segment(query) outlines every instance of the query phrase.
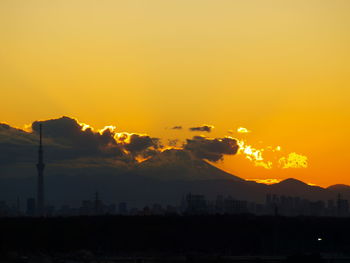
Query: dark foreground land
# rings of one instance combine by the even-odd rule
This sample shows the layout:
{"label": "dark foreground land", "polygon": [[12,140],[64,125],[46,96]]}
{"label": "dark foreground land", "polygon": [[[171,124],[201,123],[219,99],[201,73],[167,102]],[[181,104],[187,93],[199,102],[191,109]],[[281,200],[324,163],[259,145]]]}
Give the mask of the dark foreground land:
{"label": "dark foreground land", "polygon": [[51,218],[0,218],[0,262],[305,262],[346,262],[350,262],[350,218],[298,217],[293,218],[264,216],[240,215],[238,216],[111,216],[89,217]]}

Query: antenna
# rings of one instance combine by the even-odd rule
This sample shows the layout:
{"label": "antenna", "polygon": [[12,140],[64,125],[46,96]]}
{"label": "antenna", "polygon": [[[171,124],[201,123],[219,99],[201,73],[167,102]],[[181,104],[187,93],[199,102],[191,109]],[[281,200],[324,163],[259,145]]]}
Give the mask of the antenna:
{"label": "antenna", "polygon": [[45,205],[44,186],[44,171],[45,165],[43,161],[43,156],[42,137],[42,125],[40,122],[39,126],[40,142],[38,152],[38,158],[37,169],[38,173],[37,190],[37,215],[40,216],[44,216],[45,214]]}

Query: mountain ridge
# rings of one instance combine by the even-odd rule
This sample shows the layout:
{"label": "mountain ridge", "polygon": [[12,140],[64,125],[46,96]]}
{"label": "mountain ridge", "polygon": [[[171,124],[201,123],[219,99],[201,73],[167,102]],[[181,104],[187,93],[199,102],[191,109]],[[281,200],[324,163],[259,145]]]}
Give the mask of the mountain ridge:
{"label": "mountain ridge", "polygon": [[150,177],[168,181],[171,180],[215,180],[222,179],[240,181],[245,181],[245,180],[230,173],[224,171],[211,164],[204,160],[197,158],[189,152],[181,149],[168,149],[159,153],[154,156],[140,163],[136,167],[136,172]]}

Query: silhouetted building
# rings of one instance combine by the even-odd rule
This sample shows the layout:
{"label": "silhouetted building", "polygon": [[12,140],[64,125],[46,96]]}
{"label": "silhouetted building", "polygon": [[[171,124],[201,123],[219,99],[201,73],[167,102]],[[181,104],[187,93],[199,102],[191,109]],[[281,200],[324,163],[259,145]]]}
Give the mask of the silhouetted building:
{"label": "silhouetted building", "polygon": [[337,205],[337,212],[338,216],[342,217],[343,216],[347,216],[349,212],[349,207],[348,200],[342,199],[340,194],[338,194]]}
{"label": "silhouetted building", "polygon": [[145,206],[142,211],[139,211],[138,215],[143,216],[148,216],[152,215],[152,213],[151,209],[147,206]]}
{"label": "silhouetted building", "polygon": [[337,206],[336,208],[335,201],[333,200],[328,200],[327,203],[327,216],[336,216],[337,214]]}
{"label": "silhouetted building", "polygon": [[126,215],[128,213],[127,204],[128,203],[122,202],[120,204],[119,202],[118,209],[118,213],[122,215]]}
{"label": "silhouetted building", "polygon": [[152,209],[151,211],[153,215],[160,215],[164,214],[164,211],[161,205],[159,204],[153,204]]}
{"label": "silhouetted building", "polygon": [[110,204],[106,206],[105,207],[105,213],[111,215],[116,214],[117,208],[116,210],[116,205],[114,204]]}
{"label": "silhouetted building", "polygon": [[62,205],[60,209],[57,211],[57,215],[62,216],[73,216],[78,215],[77,209],[72,208],[68,205]]}
{"label": "silhouetted building", "polygon": [[208,212],[207,209],[207,202],[204,195],[195,195],[190,193],[186,196],[185,201],[185,212],[189,214],[204,214]]}
{"label": "silhouetted building", "polygon": [[169,205],[167,205],[165,213],[169,215],[171,215],[178,214],[178,210],[177,207]]}
{"label": "silhouetted building", "polygon": [[104,213],[103,204],[101,200],[99,198],[99,194],[97,191],[95,194],[95,202],[94,207],[95,211],[95,215],[100,215]]}
{"label": "silhouetted building", "polygon": [[82,204],[80,208],[80,215],[93,215],[94,213],[94,205],[92,201],[90,200],[84,200],[83,199]]}
{"label": "silhouetted building", "polygon": [[36,214],[36,208],[35,199],[33,198],[28,198],[27,200],[26,215],[29,216],[35,216]]}
{"label": "silhouetted building", "polygon": [[219,214],[223,214],[224,212],[224,197],[222,195],[218,195],[216,199],[215,206],[215,213]]}
{"label": "silhouetted building", "polygon": [[320,200],[321,201],[310,202],[310,206],[309,208],[311,217],[312,216],[323,216],[325,213],[325,202]]}
{"label": "silhouetted building", "polygon": [[247,201],[237,200],[236,200],[229,196],[229,197],[224,199],[224,213],[227,214],[236,214],[245,213],[248,211],[247,206]]}
{"label": "silhouetted building", "polygon": [[9,216],[10,214],[10,209],[8,205],[7,205],[5,201],[0,201],[0,216],[5,217],[5,216]]}
{"label": "silhouetted building", "polygon": [[46,206],[45,209],[45,216],[50,217],[54,216],[56,211],[56,210],[55,206],[49,205],[51,206]]}

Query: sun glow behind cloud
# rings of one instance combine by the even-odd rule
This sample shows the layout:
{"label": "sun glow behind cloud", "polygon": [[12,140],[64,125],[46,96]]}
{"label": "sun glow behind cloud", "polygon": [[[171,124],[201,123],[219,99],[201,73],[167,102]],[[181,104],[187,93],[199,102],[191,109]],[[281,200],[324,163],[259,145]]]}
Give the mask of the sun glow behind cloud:
{"label": "sun glow behind cloud", "polygon": [[[274,146],[276,147],[269,146],[265,148],[257,148],[252,146],[247,143],[245,139],[244,140],[236,139],[239,146],[238,154],[243,155],[247,159],[254,163],[255,166],[259,166],[267,169],[271,169],[275,167],[284,169],[291,168],[308,168],[308,159],[306,156],[293,152],[286,155],[283,154],[281,146]],[[247,133],[244,131],[249,131],[248,129],[241,127],[236,130],[239,131],[243,131],[240,133]],[[266,153],[269,152],[269,156],[273,155],[272,158],[265,158],[264,153]]]}
{"label": "sun glow behind cloud", "polygon": [[247,133],[251,132],[247,129],[243,127],[239,127],[238,129],[237,127],[237,132],[240,133]]}
{"label": "sun glow behind cloud", "polygon": [[[254,179],[248,178],[250,179],[246,179],[246,181],[253,181],[257,183],[261,183],[269,185],[279,183],[284,180],[280,179],[274,178],[269,178],[259,179],[261,178]],[[312,183],[306,183],[307,185],[312,186],[317,186],[316,184]]]}
{"label": "sun glow behind cloud", "polygon": [[[113,125],[106,125],[108,126],[104,126],[102,129],[98,129],[98,133],[102,135],[104,132],[108,131],[113,134],[116,134],[117,127]],[[91,131],[95,131],[95,128],[88,124],[81,122],[76,118],[72,118],[81,126],[81,130],[84,131],[88,130],[89,128]]]}
{"label": "sun glow behind cloud", "polygon": [[102,134],[106,131],[108,130],[109,132],[114,133],[115,133],[117,128],[115,127],[117,126],[109,125],[107,126],[106,126],[98,131],[100,132],[98,133]]}
{"label": "sun glow behind cloud", "polygon": [[[308,157],[295,152],[287,153],[283,152],[281,146],[277,146],[257,147],[252,145],[247,142],[247,138],[241,139],[228,136],[221,138],[212,138],[202,135],[194,138],[202,138],[203,142],[214,142],[223,143],[223,140],[227,140],[232,142],[236,141],[236,143],[229,146],[230,150],[226,149],[227,153],[223,153],[223,155],[228,154],[228,152],[244,156],[244,158],[250,161],[257,167],[262,167],[268,170],[275,168],[279,169],[302,168],[308,168]],[[169,149],[187,149],[184,145],[180,147],[171,144],[169,139],[167,143],[162,144],[159,138],[153,138],[146,134],[125,132],[118,132],[116,126],[110,125],[105,126],[101,129],[96,129],[90,125],[80,121],[76,118],[71,118],[80,126],[82,131],[86,131],[90,130],[93,132],[97,131],[98,134],[102,135],[108,131],[118,145],[130,145],[133,138],[136,139],[147,140],[143,143],[149,143],[151,147],[150,149],[155,152],[160,152]],[[135,155],[135,159],[139,162],[149,159],[151,155],[144,156],[142,155]],[[236,132],[246,134],[252,131],[243,127],[239,127]],[[124,153],[130,153],[127,149],[123,148]],[[26,130],[31,130],[30,126],[26,125]],[[234,147],[238,147],[237,151],[231,151]],[[207,126],[213,128],[214,126],[205,125]]]}
{"label": "sun glow behind cloud", "polygon": [[307,168],[308,164],[308,158],[305,156],[293,152],[289,154],[285,157],[281,157],[279,160],[280,165],[283,169],[290,168]]}
{"label": "sun glow behind cloud", "polygon": [[281,179],[271,178],[267,178],[265,179],[246,179],[246,181],[254,181],[254,182],[266,184],[271,185],[269,184],[274,184],[278,183],[282,181]]}
{"label": "sun glow behind cloud", "polygon": [[[252,145],[248,143],[246,139],[240,139],[234,138],[227,136],[228,139],[233,139],[237,141],[238,149],[237,154],[242,155],[248,160],[252,162],[255,166],[260,167],[267,169],[271,169],[276,168],[280,169],[299,168],[308,168],[308,160],[307,156],[302,155],[295,152],[288,153],[284,153],[281,146],[270,146],[259,148]],[[147,134],[132,133],[124,132],[117,132],[116,126],[112,125],[108,125],[103,128],[98,130],[101,135],[105,132],[108,131],[112,134],[117,143],[124,144],[129,144],[131,141],[131,137],[134,135],[142,137],[148,137]],[[81,127],[82,131],[86,131],[88,129],[94,130],[94,128],[88,124],[81,122],[74,118]],[[181,147],[174,147],[170,145],[160,146],[159,151],[176,148],[181,150]],[[244,127],[240,127],[236,129],[238,133],[250,133],[251,131]],[[141,162],[150,158],[149,156],[138,156],[138,161]],[[207,138],[204,135],[203,138]]]}

